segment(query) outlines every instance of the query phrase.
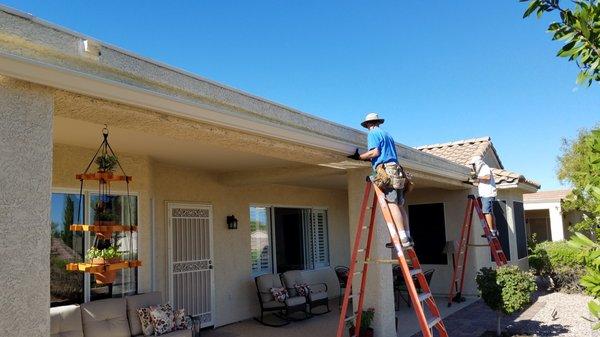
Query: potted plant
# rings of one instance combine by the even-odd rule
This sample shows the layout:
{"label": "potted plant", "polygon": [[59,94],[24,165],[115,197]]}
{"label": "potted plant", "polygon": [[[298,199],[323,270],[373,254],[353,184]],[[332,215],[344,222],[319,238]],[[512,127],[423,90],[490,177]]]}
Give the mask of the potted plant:
{"label": "potted plant", "polygon": [[104,251],[95,247],[92,247],[86,252],[85,257],[86,261],[94,265],[104,265],[105,261],[102,255]]}
{"label": "potted plant", "polygon": [[100,172],[113,172],[116,167],[118,163],[116,156],[107,154],[103,154],[97,157],[96,156],[95,163],[97,164],[99,173]]}
{"label": "potted plant", "polygon": [[[118,250],[118,246],[113,246],[103,249],[99,249],[95,247],[91,247],[86,254],[86,260],[93,265],[103,265],[107,266],[122,261],[122,253]],[[94,273],[95,275],[96,283],[101,284],[109,284],[113,283],[116,276],[117,270],[107,270],[99,273]]]}
{"label": "potted plant", "polygon": [[[111,209],[107,207],[107,203],[98,200],[94,206],[94,225],[99,226],[109,226],[114,225],[117,217],[115,213]],[[113,231],[102,231],[101,229],[97,229],[96,233],[103,237],[108,238]]]}
{"label": "potted plant", "polygon": [[[374,308],[368,308],[367,310],[363,310],[361,317],[360,331],[357,337],[374,337],[374,331],[371,327],[374,317],[375,312]],[[350,336],[355,336],[355,326],[353,322],[349,321],[348,323]]]}

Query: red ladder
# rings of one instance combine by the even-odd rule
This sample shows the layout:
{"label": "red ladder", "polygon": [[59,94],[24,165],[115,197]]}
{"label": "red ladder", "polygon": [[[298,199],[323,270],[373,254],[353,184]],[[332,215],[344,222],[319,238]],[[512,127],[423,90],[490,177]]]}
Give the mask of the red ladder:
{"label": "red ladder", "polygon": [[[456,257],[456,264],[454,267],[448,298],[448,306],[451,306],[452,302],[462,302],[462,293],[464,282],[464,278],[467,261],[467,256],[471,232],[473,210],[475,210],[480,221],[484,234],[487,239],[490,248],[495,262],[498,267],[502,266],[507,264],[507,258],[503,251],[500,243],[498,239],[492,232],[489,227],[481,208],[480,200],[473,195],[469,195],[463,223],[461,231],[461,237],[459,242],[458,251],[454,253]],[[460,279],[458,276],[460,273]]]}
{"label": "red ladder", "polygon": [[[440,336],[449,337],[440,314],[430,290],[415,252],[412,248],[403,250],[395,223],[385,200],[383,192],[369,180],[366,185],[357,228],[346,287],[336,337],[343,337],[346,322],[355,320],[355,335],[359,335],[367,275],[369,263],[400,263],[403,277],[424,337],[433,337],[432,328],[436,328]],[[373,236],[377,203],[380,206],[394,246],[397,253],[397,260],[370,260],[371,246]],[[358,308],[354,314],[346,318],[350,297],[354,298],[358,297]],[[358,293],[351,294],[353,277],[361,274],[361,285]],[[370,209],[370,221],[368,226],[364,226],[365,214],[367,210],[372,188],[375,192]],[[361,248],[362,232],[368,229],[366,248]],[[413,280],[413,276],[417,277],[422,292],[418,293]],[[423,302],[427,305],[430,315],[429,321],[426,316],[423,307]],[[412,270],[408,265],[404,254],[405,250],[412,264]],[[357,270],[357,264],[362,264],[362,270]],[[359,254],[363,254],[364,258],[359,260]]]}

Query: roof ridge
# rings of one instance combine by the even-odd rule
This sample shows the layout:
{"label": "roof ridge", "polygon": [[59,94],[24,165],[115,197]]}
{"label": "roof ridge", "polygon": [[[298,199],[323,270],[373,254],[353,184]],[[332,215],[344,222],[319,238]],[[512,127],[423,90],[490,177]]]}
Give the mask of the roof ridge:
{"label": "roof ridge", "polygon": [[415,147],[417,149],[436,148],[440,147],[449,146],[459,145],[467,143],[485,142],[487,141],[491,143],[491,137],[489,136],[482,136],[484,137],[479,137],[454,141],[447,142],[443,143],[432,144],[419,146]]}

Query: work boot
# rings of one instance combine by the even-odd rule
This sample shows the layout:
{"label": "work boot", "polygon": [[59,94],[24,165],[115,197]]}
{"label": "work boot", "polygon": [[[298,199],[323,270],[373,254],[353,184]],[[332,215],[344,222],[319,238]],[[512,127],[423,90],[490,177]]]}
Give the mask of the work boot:
{"label": "work boot", "polygon": [[[414,243],[411,237],[406,237],[408,238],[401,238],[401,244],[403,248],[407,248],[415,246],[414,245]],[[390,243],[386,243],[385,247],[390,249],[395,248],[393,242],[388,242]]]}

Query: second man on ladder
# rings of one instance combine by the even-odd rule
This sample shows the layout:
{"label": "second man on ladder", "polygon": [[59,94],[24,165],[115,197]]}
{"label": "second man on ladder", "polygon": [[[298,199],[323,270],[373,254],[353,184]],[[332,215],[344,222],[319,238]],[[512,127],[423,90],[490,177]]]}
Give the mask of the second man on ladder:
{"label": "second man on ladder", "polygon": [[399,163],[394,140],[388,133],[379,127],[385,120],[381,118],[375,113],[368,113],[361,125],[368,129],[368,151],[362,154],[358,154],[358,150],[348,158],[358,160],[371,161],[375,179],[389,179],[388,187],[382,189],[385,194],[385,198],[397,228],[403,248],[413,245],[408,224],[408,218],[406,212],[403,207],[404,201],[404,187],[401,168]]}
{"label": "second man on ladder", "polygon": [[481,156],[473,156],[469,162],[471,164],[475,174],[474,182],[478,184],[478,193],[481,200],[481,206],[488,225],[493,235],[498,236],[498,232],[496,229],[493,211],[493,204],[497,195],[496,184],[491,169],[483,160]]}

